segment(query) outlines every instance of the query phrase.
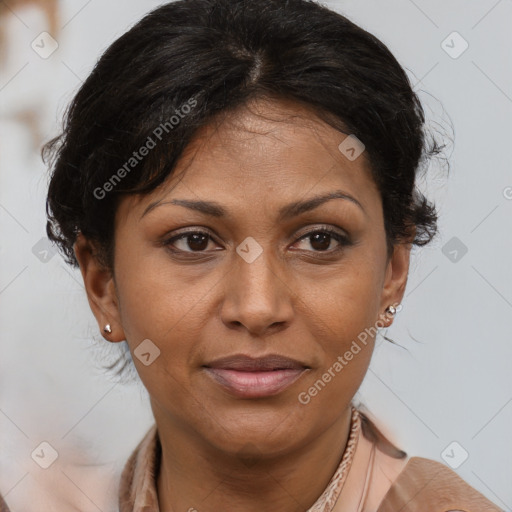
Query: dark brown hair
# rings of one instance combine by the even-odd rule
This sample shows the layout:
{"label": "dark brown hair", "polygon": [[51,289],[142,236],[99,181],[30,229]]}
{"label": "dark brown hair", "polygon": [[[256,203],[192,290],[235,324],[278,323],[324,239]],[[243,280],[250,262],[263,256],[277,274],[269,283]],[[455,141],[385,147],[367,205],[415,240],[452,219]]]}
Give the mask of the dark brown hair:
{"label": "dark brown hair", "polygon": [[[113,270],[114,219],[119,198],[126,194],[149,193],[171,176],[181,154],[198,129],[222,113],[233,111],[255,98],[288,98],[302,103],[313,109],[317,116],[341,131],[354,135],[364,143],[374,179],[381,194],[389,253],[395,244],[410,239],[415,228],[413,244],[427,244],[437,232],[436,208],[416,189],[415,181],[422,164],[444,148],[426,133],[424,112],[404,70],[382,42],[340,14],[309,0],[179,0],[162,6],[150,13],[108,48],[81,87],[67,110],[63,132],[44,147],[43,156],[52,169],[47,200],[47,234],[59,247],[69,264],[78,267],[73,248],[78,231],[99,244],[101,260]],[[135,159],[134,152],[151,143],[155,143],[145,157]]]}

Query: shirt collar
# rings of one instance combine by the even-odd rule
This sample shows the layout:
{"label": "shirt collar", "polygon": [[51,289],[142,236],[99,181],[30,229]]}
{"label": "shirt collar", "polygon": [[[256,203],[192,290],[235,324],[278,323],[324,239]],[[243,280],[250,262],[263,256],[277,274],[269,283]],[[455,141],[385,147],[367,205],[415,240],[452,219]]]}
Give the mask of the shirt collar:
{"label": "shirt collar", "polygon": [[119,512],[160,512],[158,504],[156,481],[161,455],[161,447],[156,424],[149,429],[145,436],[133,452],[126,463],[121,476],[119,492]]}
{"label": "shirt collar", "polygon": [[[161,458],[161,446],[156,423],[150,429],[128,459],[122,473],[119,491],[119,512],[160,512],[158,501],[156,482]],[[342,487],[346,477],[360,437],[361,425],[361,420],[357,410],[352,408],[352,417],[350,435],[344,454],[337,469],[323,493],[307,512],[321,512],[331,509]]]}

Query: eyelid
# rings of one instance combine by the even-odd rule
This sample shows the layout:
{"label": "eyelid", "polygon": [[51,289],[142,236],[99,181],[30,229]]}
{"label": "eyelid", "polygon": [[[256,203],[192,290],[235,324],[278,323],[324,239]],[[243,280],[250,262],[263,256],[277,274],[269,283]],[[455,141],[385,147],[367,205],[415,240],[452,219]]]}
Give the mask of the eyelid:
{"label": "eyelid", "polygon": [[[334,226],[324,224],[311,227],[306,231],[298,235],[294,235],[294,244],[299,242],[311,235],[318,233],[327,233],[338,242],[338,247],[327,251],[305,251],[319,254],[332,254],[348,246],[352,245],[352,240],[346,231]],[[183,228],[177,232],[172,233],[172,236],[167,236],[162,240],[161,245],[169,247],[172,252],[186,254],[195,254],[197,255],[210,253],[212,251],[188,251],[180,249],[175,249],[171,248],[174,243],[179,240],[185,239],[189,236],[196,234],[201,235],[207,235],[211,241],[218,245],[215,234],[214,236],[209,228],[201,226],[199,227],[191,227]]]}
{"label": "eyelid", "polygon": [[182,228],[184,229],[177,232],[172,232],[171,234],[165,235],[160,243],[165,246],[170,246],[172,242],[186,238],[191,235],[197,234],[200,235],[206,235],[213,241],[217,244],[216,237],[208,228],[201,227],[199,228],[190,228]]}
{"label": "eyelid", "polygon": [[301,235],[298,235],[298,239],[300,239],[307,235],[316,233],[317,232],[323,232],[334,233],[344,237],[349,238],[348,233],[340,228],[326,224],[318,225],[312,228],[310,228]]}
{"label": "eyelid", "polygon": [[321,257],[336,254],[354,244],[351,238],[345,231],[337,229],[332,226],[320,226],[310,230],[298,237],[294,244],[306,239],[316,233],[326,233],[338,243],[338,246],[333,249],[325,251],[306,251],[304,252],[316,254]]}

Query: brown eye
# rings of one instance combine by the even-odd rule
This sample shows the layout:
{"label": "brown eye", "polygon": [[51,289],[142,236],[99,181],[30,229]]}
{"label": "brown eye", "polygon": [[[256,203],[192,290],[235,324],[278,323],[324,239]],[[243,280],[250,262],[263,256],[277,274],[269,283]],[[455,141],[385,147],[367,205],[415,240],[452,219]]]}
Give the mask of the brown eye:
{"label": "brown eye", "polygon": [[[313,249],[314,252],[334,252],[344,246],[350,245],[349,239],[346,236],[331,228],[326,227],[324,228],[315,230],[308,233],[300,238],[299,241],[308,240],[310,245]],[[330,249],[331,244],[334,239],[338,244],[338,248]]]}
{"label": "brown eye", "polygon": [[[298,242],[309,240],[310,249],[304,249],[309,252],[322,253],[334,253],[351,244],[349,238],[345,235],[329,227],[326,227],[312,231],[299,238]],[[163,245],[167,247],[174,253],[187,253],[191,254],[198,253],[207,252],[209,243],[213,240],[210,234],[204,231],[188,231],[173,237],[163,242]],[[337,246],[332,249],[333,241],[337,242]]]}
{"label": "brown eye", "polygon": [[[208,246],[208,242],[211,240],[211,236],[207,232],[197,231],[188,231],[190,232],[183,233],[166,241],[164,245],[174,247],[179,252],[202,252],[206,250]],[[181,247],[175,247],[177,242],[181,242]]]}

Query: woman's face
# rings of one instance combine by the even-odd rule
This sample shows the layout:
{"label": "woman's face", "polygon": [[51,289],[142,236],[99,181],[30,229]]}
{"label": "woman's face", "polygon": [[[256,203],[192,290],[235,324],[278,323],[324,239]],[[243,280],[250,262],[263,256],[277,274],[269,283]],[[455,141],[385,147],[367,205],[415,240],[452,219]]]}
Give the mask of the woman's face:
{"label": "woman's face", "polygon": [[[259,101],[216,126],[205,127],[194,140],[170,180],[150,195],[126,197],[118,207],[115,228],[115,282],[84,256],[79,242],[76,247],[91,305],[101,327],[110,322],[113,332],[108,339],[128,342],[138,373],[149,393],[159,429],[185,429],[197,439],[227,453],[235,453],[252,443],[260,453],[280,453],[309,443],[344,415],[368,368],[374,343],[375,328],[392,322],[381,318],[386,307],[401,300],[407,277],[410,246],[398,246],[391,259],[387,259],[382,204],[364,153],[357,157],[338,148],[347,136],[312,118],[312,114],[295,103]],[[213,363],[218,359],[238,355],[256,358],[274,354],[295,360],[294,369],[250,373],[247,368]],[[336,193],[347,196],[310,203],[312,198]],[[287,366],[276,362],[273,367]]]}

